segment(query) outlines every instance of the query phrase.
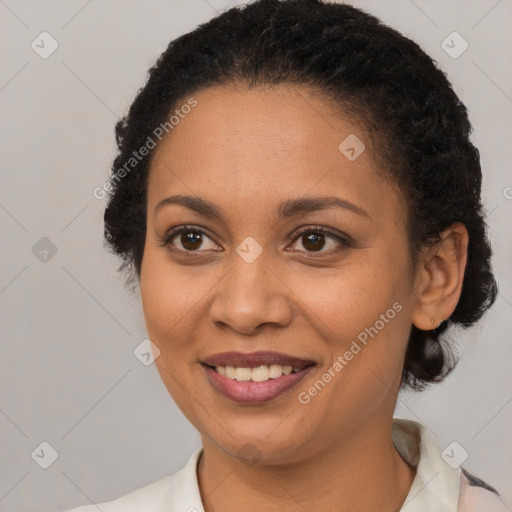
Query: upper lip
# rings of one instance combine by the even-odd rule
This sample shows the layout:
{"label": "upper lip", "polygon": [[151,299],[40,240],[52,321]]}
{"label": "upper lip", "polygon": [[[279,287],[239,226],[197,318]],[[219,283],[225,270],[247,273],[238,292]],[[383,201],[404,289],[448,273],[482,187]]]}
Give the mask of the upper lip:
{"label": "upper lip", "polygon": [[290,366],[301,369],[314,363],[314,361],[309,359],[304,359],[281,353],[270,351],[261,351],[249,353],[237,352],[229,352],[219,353],[206,357],[201,362],[209,366],[231,366],[252,368],[264,365],[274,365]]}

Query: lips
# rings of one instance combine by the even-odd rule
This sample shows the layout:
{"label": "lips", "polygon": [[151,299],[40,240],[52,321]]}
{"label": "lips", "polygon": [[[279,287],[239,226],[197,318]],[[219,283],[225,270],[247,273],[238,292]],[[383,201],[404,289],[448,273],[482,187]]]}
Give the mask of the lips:
{"label": "lips", "polygon": [[291,366],[295,368],[301,369],[316,363],[312,360],[304,359],[281,353],[269,351],[259,351],[254,353],[231,352],[225,352],[212,355],[203,359],[202,363],[210,367],[223,366],[231,366],[249,368],[253,368],[264,365],[272,365]]}
{"label": "lips", "polygon": [[254,405],[270,401],[276,398],[297,385],[314,367],[308,366],[298,372],[283,376],[263,382],[242,381],[232,380],[219,374],[211,367],[203,365],[208,380],[214,389],[215,389],[227,398],[239,404]]}
{"label": "lips", "polygon": [[296,386],[316,365],[314,361],[276,352],[261,351],[252,353],[228,352],[216,354],[205,358],[201,363],[208,379],[213,388],[229,399],[241,405],[257,405],[274,399]]}

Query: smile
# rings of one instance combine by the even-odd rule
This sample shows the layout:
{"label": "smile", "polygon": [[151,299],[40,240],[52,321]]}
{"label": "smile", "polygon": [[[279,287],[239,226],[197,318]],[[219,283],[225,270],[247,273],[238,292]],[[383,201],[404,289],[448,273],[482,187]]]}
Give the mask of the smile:
{"label": "smile", "polygon": [[264,365],[252,368],[247,368],[230,366],[224,367],[213,367],[202,364],[209,382],[213,388],[227,398],[241,404],[259,404],[273,400],[295,386],[314,368],[313,363],[300,369],[289,366],[271,365]]}

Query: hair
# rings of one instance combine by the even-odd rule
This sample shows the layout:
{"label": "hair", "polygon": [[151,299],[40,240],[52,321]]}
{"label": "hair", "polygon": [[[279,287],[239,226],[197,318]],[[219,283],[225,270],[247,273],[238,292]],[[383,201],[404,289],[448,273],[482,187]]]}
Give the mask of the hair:
{"label": "hair", "polygon": [[491,251],[480,197],[482,180],[479,151],[469,140],[472,129],[465,106],[457,96],[445,75],[419,45],[383,23],[378,18],[348,4],[324,3],[319,0],[258,0],[228,10],[172,41],[149,70],[145,83],[139,90],[125,117],[118,121],[115,128],[118,151],[112,165],[108,200],[104,216],[106,246],[124,261],[118,270],[127,273],[127,284],[140,277],[146,232],[147,187],[152,149],[126,172],[126,165],[138,150],[152,141],[157,127],[165,125],[171,112],[191,94],[213,86],[270,87],[282,84],[305,87],[330,99],[329,106],[355,123],[373,144],[374,158],[382,162],[376,168],[400,193],[404,205],[412,266],[416,270],[421,248],[439,242],[441,231],[458,221],[466,227],[469,237],[466,268],[460,297],[453,314],[434,330],[424,332],[412,324],[403,369],[401,387],[422,390],[429,383],[442,381],[456,366],[451,344],[447,342],[445,330],[453,323],[465,328],[471,327],[496,300],[497,284],[491,270]]}

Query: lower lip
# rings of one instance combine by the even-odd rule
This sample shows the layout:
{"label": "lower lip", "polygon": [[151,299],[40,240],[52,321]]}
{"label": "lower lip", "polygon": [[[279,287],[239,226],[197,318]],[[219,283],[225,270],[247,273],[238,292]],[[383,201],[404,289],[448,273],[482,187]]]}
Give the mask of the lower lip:
{"label": "lower lip", "polygon": [[278,378],[268,380],[263,382],[241,381],[233,380],[221,375],[217,372],[213,368],[203,364],[207,376],[212,386],[229,399],[239,403],[253,404],[266,402],[275,398],[296,385],[297,385],[314,366],[312,365],[305,368],[296,373],[292,373],[288,375],[283,375]]}

